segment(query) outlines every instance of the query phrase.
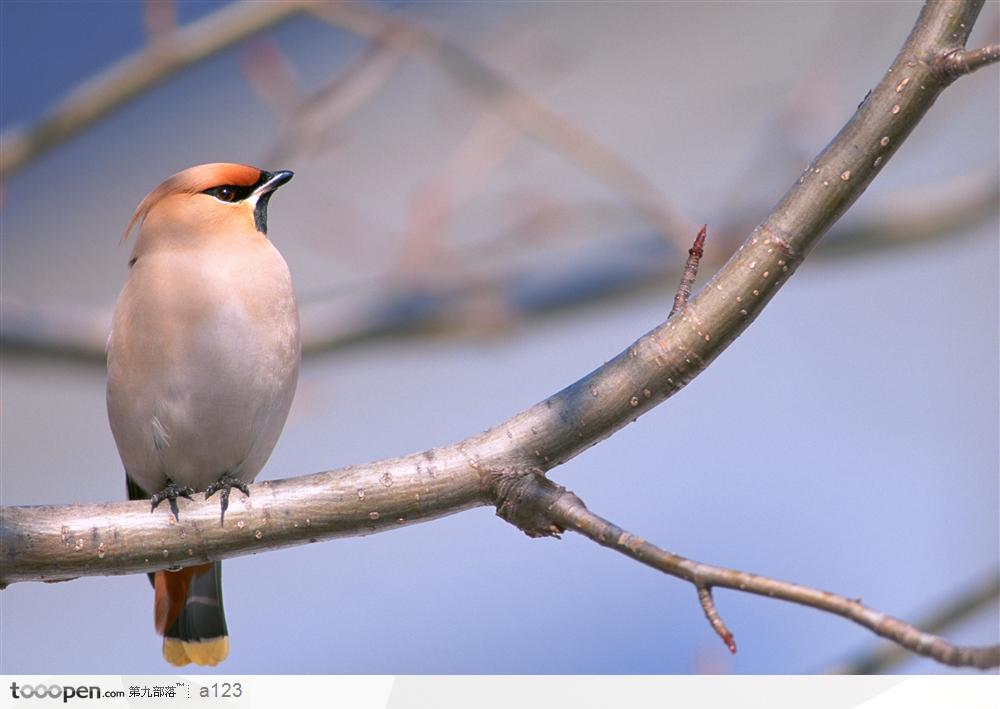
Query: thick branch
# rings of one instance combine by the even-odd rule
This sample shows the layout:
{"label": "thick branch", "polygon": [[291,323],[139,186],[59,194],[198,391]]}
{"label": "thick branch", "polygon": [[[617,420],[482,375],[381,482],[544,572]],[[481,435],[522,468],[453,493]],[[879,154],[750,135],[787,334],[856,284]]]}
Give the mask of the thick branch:
{"label": "thick branch", "polygon": [[[929,2],[890,70],[856,114],[714,278],[679,315],[646,334],[612,360],[546,400],[487,431],[445,448],[342,470],[254,485],[249,502],[234,502],[221,528],[216,502],[180,502],[180,521],[164,513],[150,514],[144,502],[53,507],[9,507],[0,509],[0,583],[126,573],[186,565],[331,537],[363,534],[498,501],[496,478],[512,471],[546,471],[574,457],[675,393],[702,370],[746,328],[827,229],[863,191],[948,83],[933,59],[963,44],[982,3]],[[702,587],[724,586],[787,599],[844,615],[878,633],[942,661],[978,663],[981,656],[941,646],[940,641],[855,603],[812,589],[701,564],[669,555],[679,575]],[[570,494],[560,493],[554,500],[560,515],[552,525],[535,508],[533,532],[554,534],[562,526],[603,538],[650,559],[662,551],[590,517],[582,517]],[[991,663],[998,661],[992,650],[984,656]]]}
{"label": "thick branch", "polygon": [[222,527],[219,521],[219,500],[178,501],[179,521],[163,509],[151,514],[148,501],[63,506],[0,507],[0,585],[29,580],[61,580],[86,575],[114,575],[174,567],[343,536],[358,536],[459,511],[481,504],[479,480],[461,449],[451,448],[319,474],[252,485],[249,499],[234,493]]}

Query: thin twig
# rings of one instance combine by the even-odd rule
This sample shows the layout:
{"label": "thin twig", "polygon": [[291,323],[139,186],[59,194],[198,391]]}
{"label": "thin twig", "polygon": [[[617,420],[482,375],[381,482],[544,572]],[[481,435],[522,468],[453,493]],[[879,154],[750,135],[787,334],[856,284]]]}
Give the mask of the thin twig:
{"label": "thin twig", "polygon": [[692,286],[697,276],[699,264],[703,254],[703,249],[708,225],[703,225],[697,235],[693,245],[689,250],[680,283],[676,292],[672,308],[669,314],[668,319],[684,308],[690,296]]}
{"label": "thin twig", "polygon": [[[974,667],[985,669],[1000,666],[1000,645],[979,647],[955,645],[938,636],[921,631],[912,625],[863,605],[860,601],[803,585],[702,563],[668,552],[589,511],[575,495],[567,494],[563,489],[547,507],[553,523],[576,532],[606,547],[669,575],[685,580],[695,585],[707,617],[728,646],[731,636],[714,609],[714,603],[705,604],[705,590],[712,587],[721,587],[804,605],[846,618],[911,651],[948,665]],[[557,487],[546,480],[538,488],[541,492],[530,491],[521,496],[524,503],[531,504],[531,494],[553,496],[544,486]]]}
{"label": "thin twig", "polygon": [[942,55],[939,61],[942,71],[953,78],[970,73],[1000,60],[1000,44],[995,43],[975,50],[956,49]]}
{"label": "thin twig", "polygon": [[[974,615],[995,606],[1000,597],[1000,574],[994,569],[986,576],[963,589],[921,618],[916,625],[932,633],[939,634]],[[898,645],[890,643],[882,643],[877,647],[830,671],[846,674],[885,674],[912,657]]]}
{"label": "thin twig", "polygon": [[710,586],[698,585],[696,587],[699,600],[705,615],[711,626],[719,636],[732,654],[737,653],[737,648],[733,634],[727,627],[721,617],[716,607]]}

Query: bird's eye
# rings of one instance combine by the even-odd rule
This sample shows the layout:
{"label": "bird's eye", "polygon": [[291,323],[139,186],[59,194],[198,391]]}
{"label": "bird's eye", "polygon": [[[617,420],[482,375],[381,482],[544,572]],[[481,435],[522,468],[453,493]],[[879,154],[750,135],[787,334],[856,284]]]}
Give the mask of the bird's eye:
{"label": "bird's eye", "polygon": [[222,185],[206,189],[203,193],[214,197],[222,202],[231,203],[239,202],[247,198],[251,193],[253,188],[248,186],[228,185]]}

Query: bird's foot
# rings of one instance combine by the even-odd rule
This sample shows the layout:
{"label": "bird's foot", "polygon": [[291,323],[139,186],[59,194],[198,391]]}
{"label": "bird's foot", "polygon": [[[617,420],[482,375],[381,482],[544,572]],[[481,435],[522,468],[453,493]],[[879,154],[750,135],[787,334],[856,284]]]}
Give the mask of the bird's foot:
{"label": "bird's foot", "polygon": [[205,500],[209,499],[216,491],[220,492],[221,507],[220,526],[224,525],[224,516],[229,504],[229,498],[231,489],[235,487],[241,491],[249,498],[250,492],[247,483],[233,476],[227,472],[222,475],[217,481],[208,485],[205,490]]}
{"label": "bird's foot", "polygon": [[158,505],[165,500],[168,500],[171,511],[175,518],[179,518],[179,514],[177,504],[177,497],[183,497],[190,500],[192,495],[196,492],[195,489],[189,486],[181,486],[174,482],[168,478],[167,483],[164,489],[151,496],[151,512],[155,510]]}

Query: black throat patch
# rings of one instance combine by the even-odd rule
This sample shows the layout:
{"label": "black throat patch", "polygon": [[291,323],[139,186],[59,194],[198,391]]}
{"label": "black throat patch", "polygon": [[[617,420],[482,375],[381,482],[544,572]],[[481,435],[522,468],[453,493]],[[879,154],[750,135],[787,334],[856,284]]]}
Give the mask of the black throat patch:
{"label": "black throat patch", "polygon": [[256,229],[261,233],[267,235],[267,211],[268,203],[274,191],[270,191],[261,195],[258,199],[254,211],[254,218]]}

